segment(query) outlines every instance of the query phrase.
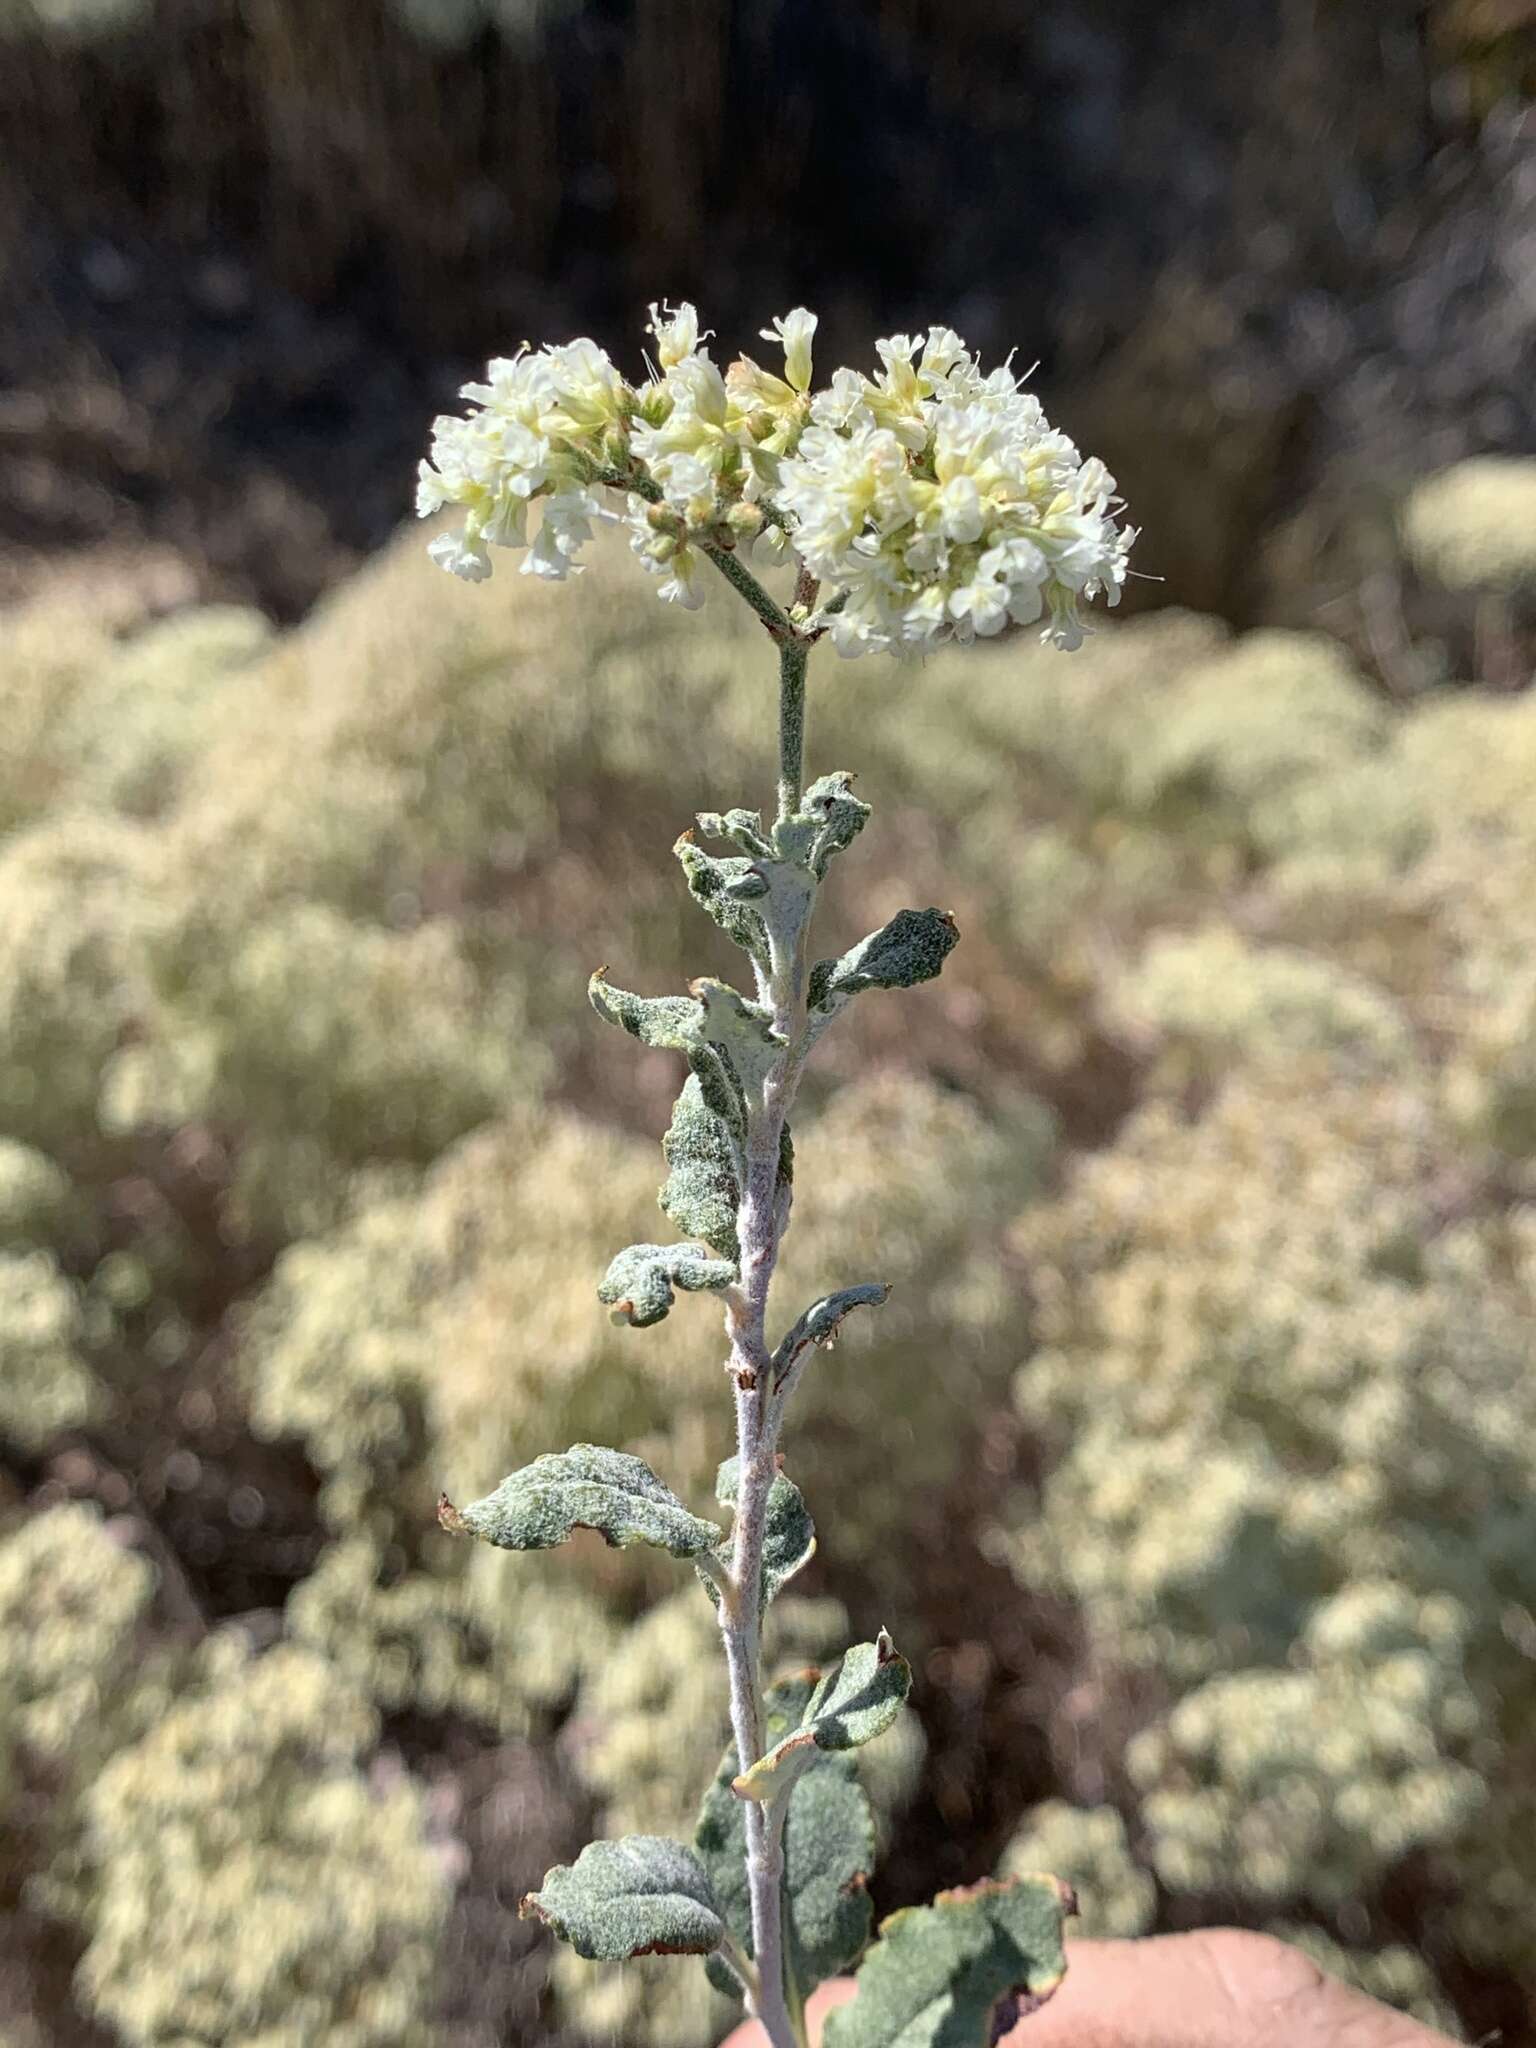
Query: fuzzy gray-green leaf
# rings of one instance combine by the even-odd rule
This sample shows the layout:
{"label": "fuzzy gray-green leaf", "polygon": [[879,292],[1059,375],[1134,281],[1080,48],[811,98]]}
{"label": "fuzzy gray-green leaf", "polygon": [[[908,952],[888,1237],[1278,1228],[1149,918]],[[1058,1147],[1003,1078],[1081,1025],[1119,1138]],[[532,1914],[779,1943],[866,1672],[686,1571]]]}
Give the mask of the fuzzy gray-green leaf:
{"label": "fuzzy gray-green leaf", "polygon": [[835,1011],[851,996],[870,988],[907,988],[937,976],[960,934],[951,914],[932,908],[900,911],[888,924],[866,937],[839,959],[819,961],[810,974],[808,996],[811,1010]]}
{"label": "fuzzy gray-green leaf", "polygon": [[696,819],[697,827],[707,838],[727,840],[738,846],[742,852],[755,858],[772,856],[774,850],[771,841],[765,833],[761,812],[736,807],[724,813],[700,812]]}
{"label": "fuzzy gray-green leaf", "polygon": [[726,1059],[741,1090],[756,1091],[784,1049],[784,1040],[774,1031],[769,1013],[761,1006],[748,1000],[728,984],[710,977],[700,977],[691,984],[691,991],[700,1006],[700,1037]]}
{"label": "fuzzy gray-green leaf", "polygon": [[655,1545],[680,1558],[695,1557],[719,1544],[723,1533],[717,1525],[691,1513],[640,1458],[604,1447],[579,1444],[562,1453],[545,1455],[505,1478],[493,1493],[459,1511],[444,1502],[439,1511],[445,1526],[514,1551],[543,1550],[565,1542],[576,1528],[594,1529],[611,1547],[624,1548],[637,1541]]}
{"label": "fuzzy gray-green leaf", "polygon": [[852,795],[853,775],[847,771],[836,771],[813,782],[805,790],[798,813],[775,827],[776,848],[782,858],[796,861],[806,866],[818,881],[823,878],[832,857],[849,846],[871,816],[870,807]]}
{"label": "fuzzy gray-green leaf", "polygon": [[675,1291],[715,1291],[731,1284],[738,1277],[735,1263],[710,1256],[710,1246],[696,1243],[662,1245],[646,1244],[632,1245],[615,1256],[597,1290],[599,1300],[611,1308],[614,1320],[645,1328],[663,1319],[674,1305]]}
{"label": "fuzzy gray-green leaf", "polygon": [[844,1318],[856,1308],[883,1306],[891,1291],[889,1283],[863,1283],[834,1293],[815,1302],[794,1324],[776,1349],[773,1358],[773,1385],[777,1388],[785,1380],[808,1347],[833,1345]]}
{"label": "fuzzy gray-green leaf", "polygon": [[1060,1984],[1067,1968],[1062,1939],[1062,1919],[1075,1908],[1070,1890],[1051,1876],[1027,1876],[940,1893],[929,1906],[903,1909],[880,1924],[879,1937],[857,1973],[857,1997],[827,2017],[824,2048],[994,2048],[1020,2019],[1039,2009]]}
{"label": "fuzzy gray-green leaf", "polygon": [[[761,1606],[763,1611],[780,1590],[808,1563],[816,1550],[815,1526],[798,1488],[781,1472],[774,1477],[766,1505]],[[718,1468],[715,1495],[722,1505],[735,1507],[739,1491],[739,1457],[731,1457]],[[716,1554],[722,1566],[729,1570],[733,1557],[733,1539],[729,1538]],[[712,1600],[718,1604],[719,1592],[713,1579],[701,1571],[700,1575]]]}
{"label": "fuzzy gray-green leaf", "polygon": [[698,1078],[706,1104],[723,1118],[734,1139],[745,1141],[745,1095],[756,1092],[785,1047],[775,1032],[769,1012],[723,982],[707,976],[693,982],[689,997],[643,998],[612,986],[601,969],[589,982],[589,997],[596,1012],[648,1045],[683,1052]]}
{"label": "fuzzy gray-green leaf", "polygon": [[[802,1997],[858,1959],[869,1939],[872,1915],[867,1886],[876,1848],[872,1816],[851,1756],[818,1753],[791,1792],[785,1827],[783,1885],[786,1963]],[[732,1790],[738,1759],[731,1745],[702,1804],[694,1841],[712,1883],[721,1913],[745,1953],[753,1953],[750,1905],[745,1869],[745,1804]],[[799,1722],[820,1674],[810,1672],[769,1687],[764,1700],[764,1734],[771,1743]],[[739,1985],[724,1967],[710,1962],[706,1967],[718,1988],[739,1996]]]}
{"label": "fuzzy gray-green leaf", "polygon": [[613,986],[606,978],[606,970],[598,970],[589,980],[589,998],[596,1013],[651,1047],[680,1052],[688,1059],[707,1105],[721,1117],[737,1142],[745,1142],[745,1112],[739,1075],[706,1033],[706,1006],[697,996],[644,998]]}
{"label": "fuzzy gray-green leaf", "polygon": [[667,1838],[639,1835],[588,1845],[572,1866],[557,1866],[548,1872],[541,1888],[522,1899],[520,1916],[538,1918],[587,1960],[617,1962],[645,1955],[707,1955],[718,1946],[725,1930],[706,1871],[692,1850]]}
{"label": "fuzzy gray-green leaf", "polygon": [[769,941],[757,903],[769,893],[769,883],[757,861],[744,857],[715,857],[695,845],[690,834],[683,834],[673,848],[682,866],[691,895],[713,921],[766,971],[769,959]]}
{"label": "fuzzy gray-green leaf", "polygon": [[[674,1108],[670,1126],[662,1141],[669,1172],[659,1194],[659,1205],[678,1229],[703,1242],[734,1266],[739,1260],[737,1221],[741,1196],[740,1150],[726,1121],[711,1108],[697,1074],[689,1076]],[[792,1138],[787,1124],[780,1135],[779,1183],[782,1188],[792,1182],[794,1158]]]}
{"label": "fuzzy gray-green leaf", "polygon": [[706,1103],[697,1075],[690,1075],[678,1098],[662,1147],[670,1170],[659,1196],[660,1206],[679,1230],[702,1241],[734,1265],[739,1259],[736,1222],[741,1192],[737,1150],[726,1124]]}
{"label": "fuzzy gray-green leaf", "polygon": [[891,1724],[910,1691],[911,1671],[883,1630],[876,1641],[849,1649],[837,1671],[823,1678],[809,1699],[801,1723],[778,1740],[761,1759],[735,1780],[734,1787],[739,1796],[766,1802],[773,1800],[810,1764],[816,1751],[844,1751],[866,1744]]}
{"label": "fuzzy gray-green leaf", "polygon": [[640,997],[608,983],[605,969],[598,969],[589,979],[589,999],[597,1013],[648,1046],[690,1053],[697,1047],[701,1014],[698,1003],[689,997]]}

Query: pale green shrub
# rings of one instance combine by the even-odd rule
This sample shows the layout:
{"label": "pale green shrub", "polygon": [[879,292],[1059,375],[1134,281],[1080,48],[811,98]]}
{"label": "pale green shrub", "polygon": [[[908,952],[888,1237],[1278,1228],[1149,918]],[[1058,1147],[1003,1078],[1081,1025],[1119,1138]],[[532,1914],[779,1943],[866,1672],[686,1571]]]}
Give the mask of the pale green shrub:
{"label": "pale green shrub", "polygon": [[1149,1855],[1172,1891],[1245,1893],[1257,1903],[1338,1905],[1425,1848],[1459,1858],[1476,1839],[1485,1799],[1530,1805],[1509,1734],[1513,1700],[1531,1698],[1526,1665],[1505,1633],[1509,1604],[1536,1600],[1535,1412],[1525,1359],[1532,1304],[1527,1218],[1487,1214],[1446,1227],[1436,1208],[1457,1147],[1421,1084],[1352,1081],[1335,1064],[1299,1059],[1289,1067],[1252,1066],[1227,1082],[1201,1116],[1152,1107],[1131,1118],[1113,1149],[1080,1165],[1059,1202],[1020,1223],[1044,1346],[1018,1377],[1019,1406],[1054,1449],[1037,1510],[1021,1512],[1009,1540],[1020,1570],[1079,1601],[1100,1659],[1156,1666],[1177,1696],[1130,1747]]}
{"label": "pale green shrub", "polygon": [[999,1873],[1004,1876],[1036,1870],[1049,1870],[1073,1886],[1078,1898],[1077,1932],[1085,1938],[1132,1937],[1150,1932],[1155,1920],[1157,1901],[1155,1880],[1133,1859],[1123,1816],[1111,1807],[1078,1808],[1058,1799],[1031,1808],[1000,1862]]}
{"label": "pale green shrub", "polygon": [[390,1569],[386,1557],[363,1537],[330,1545],[290,1599],[286,1616],[293,1638],[321,1650],[344,1678],[386,1713],[410,1710],[476,1721],[505,1735],[527,1735],[569,1703],[582,1676],[610,1652],[615,1628],[601,1605],[577,1586],[525,1579],[514,1591],[490,1580],[478,1559],[456,1572]]}
{"label": "pale green shrub", "polygon": [[[0,751],[0,831],[10,832],[44,814],[66,792],[75,763],[62,731],[73,707],[112,656],[114,644],[110,621],[95,615],[90,607],[52,596],[0,613],[0,688],[7,714],[6,744]],[[7,32],[6,9],[0,6],[0,34]]]}
{"label": "pale green shrub", "polygon": [[26,1450],[36,1450],[63,1429],[80,1424],[101,1409],[103,1391],[83,1353],[86,1319],[78,1291],[46,1250],[0,1254],[0,1435]]}
{"label": "pale green shrub", "polygon": [[1271,802],[1291,784],[1372,752],[1388,736],[1390,716],[1335,644],[1322,637],[1270,629],[1252,633],[1189,668],[1161,697],[1128,775],[1129,790],[1140,803],[1165,807],[1198,832],[1240,819],[1252,805]]}
{"label": "pale green shrub", "polygon": [[0,1540],[0,1640],[5,1646],[5,1694],[0,1709],[14,1739],[56,1764],[68,1764],[74,1751],[97,1730],[108,1709],[121,1704],[124,1681],[132,1667],[131,1651],[152,1594],[153,1574],[147,1561],[117,1540],[93,1509],[73,1505],[50,1508],[27,1519]]}
{"label": "pale green shrub", "polygon": [[119,642],[92,673],[87,687],[77,692],[51,737],[68,768],[70,796],[77,803],[149,818],[165,810],[178,793],[182,773],[215,737],[234,692],[243,686],[244,672],[272,638],[271,624],[258,612],[237,606],[214,605],[175,613]]}
{"label": "pale green shrub", "polygon": [[1141,1732],[1127,1754],[1155,1869],[1171,1891],[1231,1891],[1261,1901],[1307,1901],[1335,1909],[1362,1893],[1410,1853],[1453,1844],[1479,1818],[1489,1789],[1468,1761],[1483,1718],[1461,1667],[1466,1614],[1444,1597],[1419,1602],[1395,1583],[1358,1581],[1311,1614],[1301,1645],[1299,1668],[1246,1670],[1209,1681],[1184,1697],[1163,1723]]}
{"label": "pale green shrub", "polygon": [[1495,589],[1509,591],[1531,586],[1536,574],[1536,459],[1508,456],[1485,456],[1466,460],[1431,475],[1414,487],[1403,507],[1402,528],[1409,551],[1420,570],[1453,590]]}
{"label": "pale green shrub", "polygon": [[1411,1044],[1407,1023],[1397,1005],[1366,981],[1326,961],[1291,947],[1255,945],[1230,929],[1211,925],[1197,932],[1160,934],[1110,992],[1111,1013],[1123,1032],[1179,1055],[1183,1070],[1218,1071],[1236,1060],[1282,1060],[1312,1051],[1356,1057],[1364,1066],[1401,1064],[1410,1058]]}
{"label": "pale green shrub", "polygon": [[403,2048],[432,2039],[424,2014],[446,1901],[444,1871],[426,1836],[422,1799],[404,1774],[359,1769],[378,1732],[372,1711],[324,1661],[304,1649],[279,1647],[256,1661],[232,1638],[209,1647],[204,1682],[104,1769],[85,1799],[85,1852],[93,1877],[79,1981],[85,2004],[131,2043],[313,2048]]}
{"label": "pale green shrub", "polygon": [[51,1158],[31,1147],[8,1139],[0,1139],[0,1241],[9,1247],[52,1244],[73,1220],[74,1192],[68,1176]]}
{"label": "pale green shrub", "polygon": [[102,1073],[121,1036],[142,1019],[148,998],[142,970],[151,843],[141,828],[122,820],[64,815],[0,842],[0,1132],[61,1157],[95,1135]]}

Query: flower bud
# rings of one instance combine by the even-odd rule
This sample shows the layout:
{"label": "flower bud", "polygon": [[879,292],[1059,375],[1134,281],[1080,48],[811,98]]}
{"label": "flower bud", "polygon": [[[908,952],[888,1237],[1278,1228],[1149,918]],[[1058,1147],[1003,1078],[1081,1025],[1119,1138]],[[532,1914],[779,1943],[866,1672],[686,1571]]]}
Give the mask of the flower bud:
{"label": "flower bud", "polygon": [[750,540],[762,531],[764,516],[759,505],[745,501],[738,501],[725,513],[725,522],[736,538]]}

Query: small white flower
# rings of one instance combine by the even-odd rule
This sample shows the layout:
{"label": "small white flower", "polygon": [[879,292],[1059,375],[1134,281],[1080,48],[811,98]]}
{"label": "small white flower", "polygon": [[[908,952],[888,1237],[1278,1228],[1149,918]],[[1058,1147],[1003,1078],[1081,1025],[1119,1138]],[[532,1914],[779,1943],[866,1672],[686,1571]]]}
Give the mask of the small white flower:
{"label": "small white flower", "polygon": [[1005,584],[979,573],[973,581],[959,586],[950,592],[947,608],[949,616],[956,624],[962,639],[974,634],[987,638],[1000,632],[1008,620],[1009,591]]}
{"label": "small white flower", "polygon": [[520,566],[522,571],[560,582],[579,567],[576,558],[582,546],[590,539],[592,522],[603,517],[602,508],[589,492],[578,490],[558,493],[541,500],[542,521],[532,547]]}
{"label": "small white flower", "polygon": [[802,307],[774,318],[770,326],[760,331],[761,338],[780,342],[785,356],[785,380],[794,392],[804,395],[809,390],[812,373],[812,347],[814,334],[818,323],[817,316]]}
{"label": "small white flower", "polygon": [[944,538],[958,542],[971,542],[979,538],[982,531],[982,501],[975,477],[959,474],[941,486],[939,494],[940,523]]}
{"label": "small white flower", "polygon": [[466,529],[462,534],[446,533],[437,536],[428,544],[428,554],[433,561],[463,581],[483,581],[492,574],[492,565],[483,541]]}
{"label": "small white flower", "polygon": [[697,312],[692,303],[684,302],[675,308],[652,302],[649,308],[649,331],[656,340],[658,361],[663,373],[674,368],[698,349],[700,334]]}
{"label": "small white flower", "polygon": [[708,466],[699,456],[684,453],[667,458],[662,482],[663,502],[691,528],[700,528],[712,523],[716,516],[717,502],[716,478]]}
{"label": "small white flower", "polygon": [[670,565],[671,573],[658,587],[657,594],[662,601],[677,604],[689,610],[699,609],[705,601],[705,567],[702,557],[694,550],[683,546],[673,558]]}

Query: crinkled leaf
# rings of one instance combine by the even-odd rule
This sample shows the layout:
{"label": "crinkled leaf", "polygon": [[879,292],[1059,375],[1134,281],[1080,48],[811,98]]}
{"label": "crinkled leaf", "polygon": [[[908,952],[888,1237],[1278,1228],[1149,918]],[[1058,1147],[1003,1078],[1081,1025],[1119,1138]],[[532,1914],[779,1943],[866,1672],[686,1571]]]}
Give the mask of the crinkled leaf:
{"label": "crinkled leaf", "polygon": [[440,1504],[440,1520],[456,1533],[470,1533],[499,1547],[522,1551],[547,1549],[565,1542],[576,1528],[594,1529],[612,1547],[624,1548],[637,1541],[652,1544],[683,1558],[695,1557],[719,1544],[723,1533],[717,1525],[691,1513],[640,1458],[604,1447],[579,1444],[562,1453],[545,1455],[503,1480],[493,1493],[459,1511],[446,1501]]}
{"label": "crinkled leaf", "polygon": [[[763,1612],[774,1597],[810,1560],[816,1548],[815,1526],[798,1488],[781,1472],[776,1475],[769,1492],[765,1519],[761,1605]],[[719,1467],[715,1495],[722,1505],[735,1507],[739,1493],[739,1458],[733,1456]],[[729,1571],[734,1557],[734,1534],[716,1551],[721,1565]],[[700,1575],[713,1601],[718,1605],[719,1591],[713,1579],[701,1571]]]}
{"label": "crinkled leaf", "polygon": [[710,1247],[702,1244],[686,1243],[666,1245],[642,1244],[629,1247],[615,1256],[597,1290],[600,1301],[611,1308],[614,1320],[645,1328],[663,1319],[675,1303],[675,1289],[693,1292],[719,1289],[731,1284],[737,1277],[736,1264],[710,1256]]}
{"label": "crinkled leaf", "polygon": [[778,1384],[789,1372],[809,1345],[830,1346],[835,1342],[842,1321],[856,1308],[883,1306],[891,1291],[889,1283],[863,1283],[822,1298],[805,1311],[782,1340],[773,1356],[774,1385]]}
{"label": "crinkled leaf", "polygon": [[690,1054],[698,1045],[701,1014],[697,1001],[687,997],[640,997],[608,983],[605,969],[599,969],[589,979],[589,998],[597,1013],[649,1046]]}
{"label": "crinkled leaf", "polygon": [[743,856],[715,857],[698,847],[687,833],[675,843],[674,850],[682,865],[691,895],[715,923],[765,970],[769,959],[769,943],[758,901],[769,895],[769,883],[758,861]]}
{"label": "crinkled leaf", "polygon": [[697,996],[643,998],[609,984],[605,970],[599,970],[589,980],[589,998],[596,1012],[648,1046],[680,1052],[687,1058],[707,1105],[721,1118],[737,1143],[745,1141],[745,1113],[739,1076],[705,1031],[706,1008]]}
{"label": "crinkled leaf", "polygon": [[813,1010],[835,1011],[851,996],[866,989],[910,987],[937,976],[960,934],[953,918],[946,912],[931,908],[926,910],[902,910],[881,929],[867,936],[838,960],[817,962],[809,978],[808,1001]]}
{"label": "crinkled leaf", "polygon": [[1061,1922],[1075,1907],[1070,1890],[1051,1876],[1027,1876],[940,1893],[930,1906],[904,1909],[887,1918],[857,1974],[856,1999],[827,2017],[824,2048],[995,2048],[1017,2020],[1038,2009],[1058,1987],[1066,1971]]}
{"label": "crinkled leaf", "polygon": [[728,1061],[740,1089],[756,1091],[784,1050],[784,1041],[774,1030],[768,1010],[744,998],[730,985],[706,976],[693,981],[690,990],[700,1006],[700,1032],[703,1039]]}
{"label": "crinkled leaf", "polygon": [[746,854],[755,858],[772,856],[774,849],[771,841],[765,834],[761,813],[737,807],[724,813],[704,812],[697,814],[696,825],[707,838],[727,840],[736,845]]}
{"label": "crinkled leaf", "polygon": [[670,1170],[659,1196],[660,1206],[676,1226],[690,1237],[699,1238],[734,1266],[738,1261],[737,1217],[741,1192],[739,1153],[723,1120],[706,1103],[696,1075],[690,1075],[677,1101],[662,1147]]}
{"label": "crinkled leaf", "polygon": [[738,1795],[767,1803],[785,1789],[812,1760],[816,1751],[844,1751],[866,1744],[890,1725],[908,1695],[911,1679],[910,1667],[883,1630],[875,1642],[857,1645],[846,1653],[837,1671],[822,1678],[808,1702],[801,1723],[778,1740],[758,1762],[734,1781]]}
{"label": "crinkled leaf", "polygon": [[541,1888],[522,1899],[520,1917],[537,1917],[587,1960],[622,1961],[642,1955],[706,1955],[718,1946],[725,1928],[705,1869],[692,1850],[667,1838],[638,1835],[586,1846],[573,1866],[557,1866],[548,1872]]}
{"label": "crinkled leaf", "polygon": [[[785,1947],[788,1970],[802,1997],[858,1959],[869,1939],[872,1915],[867,1886],[875,1851],[874,1823],[851,1756],[818,1753],[791,1793],[784,1834]],[[694,1841],[712,1882],[721,1914],[747,1955],[753,1952],[750,1905],[745,1873],[745,1805],[731,1788],[738,1766],[732,1744],[703,1800]],[[764,1698],[764,1734],[770,1743],[799,1723],[819,1675],[809,1672],[770,1687]],[[715,1960],[705,1964],[716,1987],[738,1997],[740,1988],[731,1972]]]}
{"label": "crinkled leaf", "polygon": [[[669,1169],[658,1203],[675,1225],[691,1237],[701,1239],[723,1258],[738,1264],[737,1219],[741,1196],[740,1150],[727,1123],[710,1108],[696,1074],[690,1076],[678,1098],[663,1146]],[[779,1186],[787,1186],[793,1179],[793,1142],[787,1124],[781,1132]]]}
{"label": "crinkled leaf", "polygon": [[705,976],[693,982],[689,997],[642,998],[612,986],[600,970],[589,981],[589,996],[596,1012],[648,1045],[683,1052],[692,1066],[707,1105],[723,1118],[737,1143],[745,1141],[744,1093],[756,1091],[785,1048],[766,1010],[723,982]]}
{"label": "crinkled leaf", "polygon": [[818,881],[823,878],[832,857],[850,845],[871,815],[870,807],[852,795],[853,776],[847,771],[836,771],[813,782],[804,792],[798,813],[775,827],[776,848],[782,858],[804,864]]}

